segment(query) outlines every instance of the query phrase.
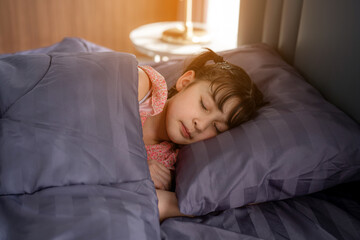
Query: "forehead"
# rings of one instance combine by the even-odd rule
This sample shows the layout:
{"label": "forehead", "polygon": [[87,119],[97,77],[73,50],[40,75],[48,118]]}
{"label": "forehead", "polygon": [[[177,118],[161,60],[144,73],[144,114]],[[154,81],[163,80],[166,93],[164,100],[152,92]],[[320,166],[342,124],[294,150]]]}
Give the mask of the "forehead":
{"label": "forehead", "polygon": [[235,92],[227,86],[224,86],[219,84],[215,84],[211,85],[210,83],[208,92],[211,96],[213,100],[216,104],[220,111],[227,113],[231,112],[231,110],[236,108],[240,103],[240,97],[233,93]]}
{"label": "forehead", "polygon": [[213,84],[213,86],[210,82],[206,81],[202,81],[198,83],[201,84],[203,93],[207,95],[214,103],[217,108],[223,113],[225,118],[226,118],[226,122],[228,125],[229,120],[234,116],[230,116],[234,112],[233,110],[237,109],[240,103],[240,98],[237,96],[231,93],[231,89],[230,89],[226,87],[222,87],[218,84]]}

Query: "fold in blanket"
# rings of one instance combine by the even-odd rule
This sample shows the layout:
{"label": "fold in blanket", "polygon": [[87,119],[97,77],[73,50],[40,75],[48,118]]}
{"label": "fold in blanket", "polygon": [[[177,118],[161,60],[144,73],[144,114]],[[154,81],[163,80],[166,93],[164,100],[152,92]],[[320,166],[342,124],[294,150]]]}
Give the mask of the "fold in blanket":
{"label": "fold in blanket", "polygon": [[112,52],[85,52],[93,49],[74,39],[68,39],[50,48],[0,56],[0,239],[160,239],[160,231],[156,193],[148,169],[137,100],[137,87],[138,75],[136,58],[131,54]]}

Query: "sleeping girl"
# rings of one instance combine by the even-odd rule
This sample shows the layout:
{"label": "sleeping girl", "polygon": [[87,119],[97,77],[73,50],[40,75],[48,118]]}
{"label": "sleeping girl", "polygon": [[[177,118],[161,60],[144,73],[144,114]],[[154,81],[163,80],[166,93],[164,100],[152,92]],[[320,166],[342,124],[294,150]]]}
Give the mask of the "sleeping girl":
{"label": "sleeping girl", "polygon": [[143,139],[145,144],[151,177],[157,190],[160,220],[170,217],[182,215],[179,210],[175,193],[170,191],[172,179],[172,173],[177,156],[179,146],[189,144],[210,138],[215,136],[253,118],[258,110],[264,103],[262,94],[243,69],[226,61],[216,53],[209,49],[193,60],[178,79],[176,83],[168,92],[165,80],[159,73],[149,66],[139,66],[139,81],[138,90],[139,108],[143,130]]}

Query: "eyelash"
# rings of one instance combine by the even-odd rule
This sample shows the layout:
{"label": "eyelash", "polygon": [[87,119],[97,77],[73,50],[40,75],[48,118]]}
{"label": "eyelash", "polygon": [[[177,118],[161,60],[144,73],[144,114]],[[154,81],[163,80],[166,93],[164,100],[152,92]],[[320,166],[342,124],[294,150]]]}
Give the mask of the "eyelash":
{"label": "eyelash", "polygon": [[[207,111],[208,110],[205,106],[202,100],[203,99],[200,99],[200,103],[202,108]],[[215,122],[213,125],[218,135],[219,134],[221,133],[221,130],[220,132],[216,125]]]}
{"label": "eyelash", "polygon": [[214,127],[218,135],[219,134],[222,132],[217,128],[217,127],[215,123],[214,122]]}
{"label": "eyelash", "polygon": [[200,103],[203,109],[207,111],[208,110],[205,106],[202,100],[203,99],[200,99]]}

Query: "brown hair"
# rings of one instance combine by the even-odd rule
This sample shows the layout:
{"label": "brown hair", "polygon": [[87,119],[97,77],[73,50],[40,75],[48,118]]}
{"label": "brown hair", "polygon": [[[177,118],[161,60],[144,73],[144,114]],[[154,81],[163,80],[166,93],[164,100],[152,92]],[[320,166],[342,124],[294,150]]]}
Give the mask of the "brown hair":
{"label": "brown hair", "polygon": [[[207,51],[201,54],[191,61],[191,62],[184,71],[184,73],[191,70],[195,71],[195,80],[192,84],[196,83],[198,81],[209,81],[213,97],[221,110],[226,102],[231,99],[231,100],[236,99],[239,103],[230,111],[228,122],[227,124],[229,128],[232,128],[255,117],[258,109],[265,104],[263,99],[263,95],[257,87],[251,80],[247,73],[240,67],[225,61],[224,61],[223,57],[217,54],[208,48]],[[175,86],[169,90],[168,98],[170,98],[177,93]],[[209,61],[213,61],[213,63],[208,63]]]}

